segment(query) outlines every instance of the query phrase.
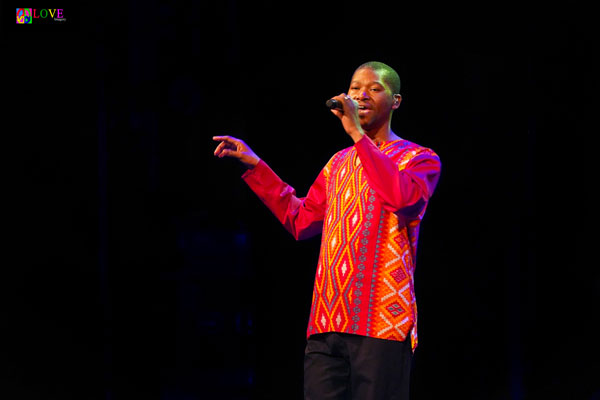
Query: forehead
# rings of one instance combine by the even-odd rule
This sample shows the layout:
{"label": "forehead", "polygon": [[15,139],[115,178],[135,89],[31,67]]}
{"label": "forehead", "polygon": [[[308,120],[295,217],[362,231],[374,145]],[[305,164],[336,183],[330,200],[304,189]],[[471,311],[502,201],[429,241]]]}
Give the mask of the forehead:
{"label": "forehead", "polygon": [[365,84],[378,83],[386,87],[384,80],[384,71],[377,71],[370,68],[363,68],[356,71],[352,77],[351,82],[360,83]]}

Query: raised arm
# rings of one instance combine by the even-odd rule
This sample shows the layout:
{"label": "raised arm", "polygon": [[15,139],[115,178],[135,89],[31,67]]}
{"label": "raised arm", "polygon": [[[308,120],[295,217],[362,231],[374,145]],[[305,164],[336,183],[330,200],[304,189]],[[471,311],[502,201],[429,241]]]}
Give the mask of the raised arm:
{"label": "raised arm", "polygon": [[321,233],[326,206],[325,178],[322,171],[311,187],[306,197],[297,197],[294,188],[282,181],[262,159],[254,169],[246,171],[242,177],[249,186],[291,234],[297,240],[306,239]]}
{"label": "raised arm", "polygon": [[228,136],[216,136],[212,139],[220,142],[215,151],[215,156],[221,157],[231,157],[239,159],[249,169],[241,176],[247,184],[271,211],[296,240],[305,239],[321,233],[326,204],[325,179],[324,173],[321,172],[311,187],[306,197],[297,197],[294,188],[282,181],[276,173],[250,149],[248,145],[239,139]]}

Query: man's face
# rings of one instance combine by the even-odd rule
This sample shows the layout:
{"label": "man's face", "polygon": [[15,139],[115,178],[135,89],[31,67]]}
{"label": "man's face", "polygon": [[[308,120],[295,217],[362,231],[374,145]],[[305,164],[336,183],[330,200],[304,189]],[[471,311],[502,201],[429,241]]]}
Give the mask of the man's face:
{"label": "man's face", "polygon": [[366,130],[377,128],[383,124],[387,124],[389,120],[391,110],[397,108],[399,101],[394,102],[394,95],[388,85],[383,79],[383,73],[378,72],[368,68],[364,68],[355,72],[352,78],[348,94],[353,99],[358,102],[359,108],[358,112],[361,125]]}

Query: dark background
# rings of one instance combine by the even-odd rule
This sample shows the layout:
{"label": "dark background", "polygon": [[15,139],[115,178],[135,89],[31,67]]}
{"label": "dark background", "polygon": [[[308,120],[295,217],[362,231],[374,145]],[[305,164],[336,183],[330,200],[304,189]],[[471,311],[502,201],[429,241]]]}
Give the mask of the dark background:
{"label": "dark background", "polygon": [[518,8],[424,7],[369,3],[357,8],[339,4],[312,6],[305,3],[137,1],[83,5],[15,4],[30,7],[64,7],[67,23],[16,27],[13,4],[2,4],[2,113],[4,229],[2,277],[0,397],[8,399],[302,399],[302,356],[320,238],[296,243],[239,178],[243,169],[233,161],[214,159],[212,135],[229,134],[245,139],[262,158],[303,196],[333,153],[352,144],[337,121],[324,107],[325,100],[346,90],[354,68],[365,61],[380,60],[396,68],[401,76],[403,101],[392,125],[398,135],[433,149],[442,157],[443,174],[422,226],[416,275],[420,345],[413,360],[412,399],[598,399],[598,270],[594,249],[597,233],[591,220],[595,130],[589,122],[598,67],[586,13],[529,14]]}

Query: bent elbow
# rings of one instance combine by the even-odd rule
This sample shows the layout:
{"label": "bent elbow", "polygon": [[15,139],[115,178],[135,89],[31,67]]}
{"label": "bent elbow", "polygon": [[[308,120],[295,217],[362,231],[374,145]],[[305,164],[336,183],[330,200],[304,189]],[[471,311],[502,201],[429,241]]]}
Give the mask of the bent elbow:
{"label": "bent elbow", "polygon": [[402,215],[409,218],[417,217],[421,213],[425,207],[427,202],[424,198],[419,198],[416,202],[409,204],[399,202],[396,204],[384,204],[383,206],[386,211]]}
{"label": "bent elbow", "polygon": [[400,209],[399,212],[403,215],[408,218],[415,218],[421,214],[421,213],[424,209],[427,203],[426,199],[420,198],[417,202],[411,205],[409,205]]}

